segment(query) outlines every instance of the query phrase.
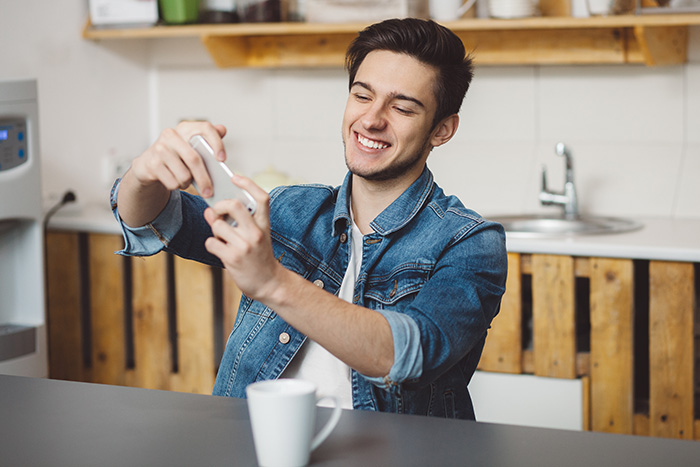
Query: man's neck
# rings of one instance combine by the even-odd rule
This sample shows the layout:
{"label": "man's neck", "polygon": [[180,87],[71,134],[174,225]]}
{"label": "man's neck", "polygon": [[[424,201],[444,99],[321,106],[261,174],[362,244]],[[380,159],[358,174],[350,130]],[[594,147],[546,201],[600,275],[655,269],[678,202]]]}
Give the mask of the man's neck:
{"label": "man's neck", "polygon": [[378,182],[366,180],[353,174],[352,181],[351,199],[352,197],[351,207],[353,214],[353,220],[364,236],[374,231],[369,224],[405,191],[415,180],[408,181],[404,180],[399,184],[398,180]]}

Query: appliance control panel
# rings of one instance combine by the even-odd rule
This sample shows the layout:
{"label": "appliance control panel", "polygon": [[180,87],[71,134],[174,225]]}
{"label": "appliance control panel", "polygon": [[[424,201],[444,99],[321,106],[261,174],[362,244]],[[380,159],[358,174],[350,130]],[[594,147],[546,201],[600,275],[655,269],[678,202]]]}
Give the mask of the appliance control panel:
{"label": "appliance control panel", "polygon": [[27,127],[25,119],[0,119],[0,172],[14,168],[28,161],[27,138]]}

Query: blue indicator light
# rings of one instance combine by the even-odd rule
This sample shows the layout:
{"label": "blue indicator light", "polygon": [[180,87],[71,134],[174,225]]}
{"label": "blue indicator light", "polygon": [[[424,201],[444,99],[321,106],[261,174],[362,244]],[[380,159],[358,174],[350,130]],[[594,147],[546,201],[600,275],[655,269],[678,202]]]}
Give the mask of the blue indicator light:
{"label": "blue indicator light", "polygon": [[23,159],[25,155],[24,149],[19,149],[18,154],[20,159]]}
{"label": "blue indicator light", "polygon": [[4,141],[8,139],[8,130],[6,129],[1,129],[0,132],[0,141]]}
{"label": "blue indicator light", "polygon": [[23,132],[19,132],[17,136],[17,137],[19,141],[23,141],[24,140],[24,136]]}

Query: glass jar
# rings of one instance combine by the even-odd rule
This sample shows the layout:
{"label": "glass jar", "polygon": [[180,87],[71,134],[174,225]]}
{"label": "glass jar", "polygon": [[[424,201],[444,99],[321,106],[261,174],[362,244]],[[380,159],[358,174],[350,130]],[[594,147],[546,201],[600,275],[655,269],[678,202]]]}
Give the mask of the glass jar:
{"label": "glass jar", "polygon": [[236,0],[237,9],[240,22],[277,22],[281,21],[281,0]]}

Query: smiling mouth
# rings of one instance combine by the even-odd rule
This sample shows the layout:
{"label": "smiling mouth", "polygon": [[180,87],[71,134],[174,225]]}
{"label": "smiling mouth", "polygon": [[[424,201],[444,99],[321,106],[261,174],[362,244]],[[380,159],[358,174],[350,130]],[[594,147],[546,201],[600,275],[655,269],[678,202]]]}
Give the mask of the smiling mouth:
{"label": "smiling mouth", "polygon": [[384,149],[390,147],[391,145],[387,143],[370,139],[363,136],[356,132],[357,141],[364,147],[370,149]]}

